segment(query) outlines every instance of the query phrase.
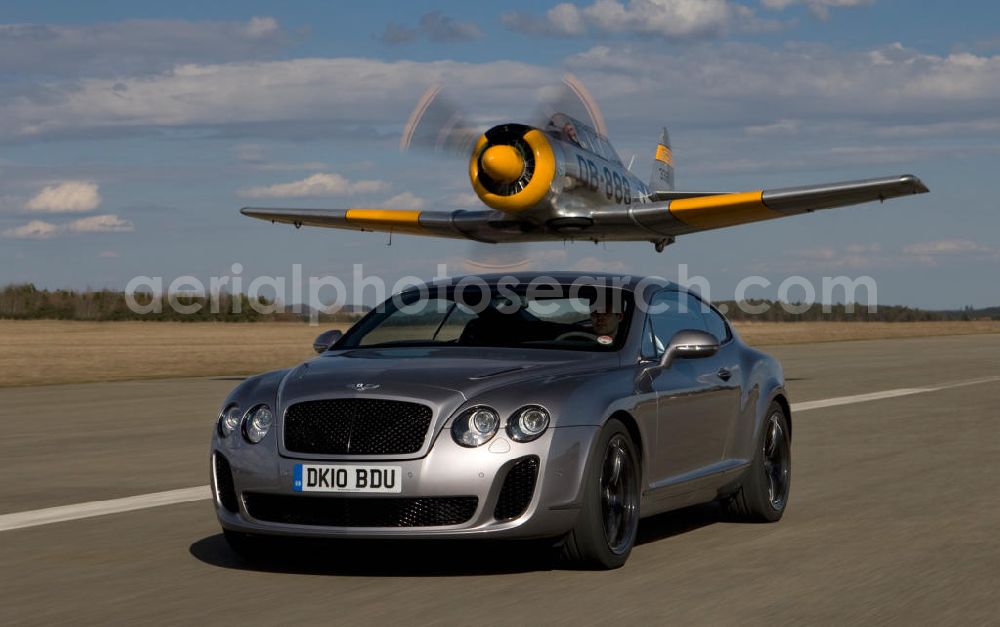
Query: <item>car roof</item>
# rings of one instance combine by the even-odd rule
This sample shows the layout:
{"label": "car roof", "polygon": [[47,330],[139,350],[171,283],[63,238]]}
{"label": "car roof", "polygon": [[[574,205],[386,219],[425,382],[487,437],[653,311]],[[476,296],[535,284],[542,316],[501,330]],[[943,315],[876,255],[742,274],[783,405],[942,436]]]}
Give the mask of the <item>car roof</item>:
{"label": "car roof", "polygon": [[[523,272],[472,274],[439,279],[425,283],[428,287],[453,286],[461,283],[470,285],[475,281],[484,282],[488,285],[496,285],[503,281],[516,285],[526,285],[544,282],[562,285],[570,285],[577,283],[584,285],[592,285],[605,288],[620,288],[629,291],[634,291],[641,288],[647,297],[662,288],[669,287],[683,291],[689,291],[661,277],[597,272],[563,271],[548,272],[537,271],[535,272]],[[654,286],[658,289],[651,291],[647,289]]]}

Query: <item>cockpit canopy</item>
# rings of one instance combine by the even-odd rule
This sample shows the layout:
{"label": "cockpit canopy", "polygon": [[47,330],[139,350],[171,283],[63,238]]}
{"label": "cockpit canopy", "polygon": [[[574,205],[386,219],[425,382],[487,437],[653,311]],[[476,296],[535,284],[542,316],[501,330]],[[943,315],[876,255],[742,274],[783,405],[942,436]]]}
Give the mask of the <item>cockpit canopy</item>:
{"label": "cockpit canopy", "polygon": [[606,137],[601,135],[590,125],[564,113],[557,113],[551,116],[545,129],[546,134],[565,142],[574,144],[611,162],[621,164],[620,158]]}

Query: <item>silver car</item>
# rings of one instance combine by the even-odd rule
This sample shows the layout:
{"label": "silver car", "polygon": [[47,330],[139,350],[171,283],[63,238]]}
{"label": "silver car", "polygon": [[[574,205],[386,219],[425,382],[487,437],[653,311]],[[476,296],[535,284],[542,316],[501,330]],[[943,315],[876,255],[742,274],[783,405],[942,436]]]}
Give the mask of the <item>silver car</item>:
{"label": "silver car", "polygon": [[474,276],[425,284],[397,293],[342,334],[336,330],[321,334],[314,345],[320,355],[298,366],[247,378],[226,398],[212,436],[211,480],[218,519],[231,546],[241,554],[255,555],[266,535],[339,538],[550,538],[564,557],[583,567],[614,568],[624,564],[635,542],[639,518],[717,499],[733,519],[774,522],[782,516],[789,496],[791,419],[781,366],[775,359],[744,344],[719,312],[696,295],[664,281],[638,277],[557,273]]}

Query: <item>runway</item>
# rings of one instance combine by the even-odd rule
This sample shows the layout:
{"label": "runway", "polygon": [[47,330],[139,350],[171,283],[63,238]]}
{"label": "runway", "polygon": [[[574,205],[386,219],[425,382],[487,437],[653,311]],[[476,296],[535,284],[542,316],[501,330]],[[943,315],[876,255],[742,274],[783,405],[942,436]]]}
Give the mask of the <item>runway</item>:
{"label": "runway", "polygon": [[999,616],[1000,509],[995,478],[1000,470],[1000,334],[783,346],[768,350],[783,361],[794,406],[793,478],[789,509],[778,525],[720,523],[715,507],[697,507],[643,521],[640,542],[625,568],[608,573],[561,570],[532,545],[365,544],[307,548],[259,566],[244,562],[227,551],[208,500],[186,492],[192,500],[151,506],[133,498],[203,486],[208,477],[208,441],[219,404],[235,380],[187,379],[0,389],[0,473],[0,520],[83,503],[129,498],[140,508],[0,531],[0,624],[26,624],[131,622],[237,624],[549,624],[775,623],[992,622]]}

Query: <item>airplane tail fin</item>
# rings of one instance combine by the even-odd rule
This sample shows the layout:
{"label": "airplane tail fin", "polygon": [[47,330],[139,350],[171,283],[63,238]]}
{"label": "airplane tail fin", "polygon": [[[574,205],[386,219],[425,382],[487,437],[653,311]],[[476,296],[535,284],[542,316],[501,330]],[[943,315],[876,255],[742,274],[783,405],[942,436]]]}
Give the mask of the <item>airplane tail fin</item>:
{"label": "airplane tail fin", "polygon": [[669,135],[667,129],[663,128],[660,140],[657,146],[652,168],[649,189],[654,192],[661,191],[674,191],[674,165],[673,158],[670,146]]}

